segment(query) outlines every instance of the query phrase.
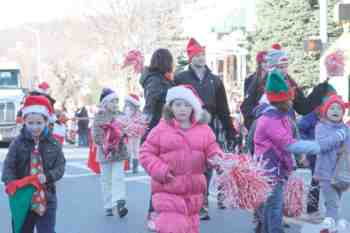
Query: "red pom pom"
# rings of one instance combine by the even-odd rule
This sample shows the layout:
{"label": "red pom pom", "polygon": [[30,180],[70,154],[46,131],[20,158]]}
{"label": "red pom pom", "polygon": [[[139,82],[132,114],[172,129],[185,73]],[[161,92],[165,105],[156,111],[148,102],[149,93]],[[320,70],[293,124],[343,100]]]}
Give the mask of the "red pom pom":
{"label": "red pom pom", "polygon": [[235,161],[235,165],[230,168],[225,167],[225,161],[221,163],[220,167],[224,167],[224,173],[218,177],[216,181],[222,192],[224,197],[224,204],[229,207],[236,208],[246,209],[250,210],[257,209],[262,203],[266,201],[272,190],[271,185],[273,183],[273,179],[268,175],[269,171],[265,169],[266,162],[259,157],[253,157],[249,155],[231,155],[226,159]]}
{"label": "red pom pom", "polygon": [[299,217],[303,213],[305,205],[305,192],[304,181],[300,178],[293,176],[291,176],[288,181],[284,192],[284,216],[291,217]]}

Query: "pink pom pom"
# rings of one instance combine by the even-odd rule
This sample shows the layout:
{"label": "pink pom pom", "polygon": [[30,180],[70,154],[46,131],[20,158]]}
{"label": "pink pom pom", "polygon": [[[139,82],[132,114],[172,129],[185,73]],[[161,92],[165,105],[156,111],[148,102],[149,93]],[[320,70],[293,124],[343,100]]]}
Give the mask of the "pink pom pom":
{"label": "pink pom pom", "polygon": [[220,167],[224,168],[224,173],[217,178],[217,184],[220,188],[225,198],[223,203],[228,207],[252,210],[258,208],[262,203],[266,201],[272,190],[271,186],[273,182],[273,178],[267,175],[269,171],[265,169],[266,162],[259,157],[253,157],[249,155],[230,155],[226,160],[235,160],[235,165],[230,168],[225,168],[226,161],[221,162]]}
{"label": "pink pom pom", "polygon": [[288,181],[284,192],[284,215],[288,217],[299,217],[303,213],[305,205],[304,206],[305,200],[305,192],[304,181],[300,178],[293,176],[291,176]]}
{"label": "pink pom pom", "polygon": [[345,71],[345,62],[344,52],[340,50],[338,50],[328,55],[327,56],[325,60],[325,64],[328,76],[330,77],[339,76],[343,76]]}
{"label": "pink pom pom", "polygon": [[144,58],[142,54],[139,50],[133,49],[135,50],[130,50],[125,56],[122,68],[124,68],[128,66],[133,66],[134,72],[137,73],[141,73],[143,69],[144,63]]}

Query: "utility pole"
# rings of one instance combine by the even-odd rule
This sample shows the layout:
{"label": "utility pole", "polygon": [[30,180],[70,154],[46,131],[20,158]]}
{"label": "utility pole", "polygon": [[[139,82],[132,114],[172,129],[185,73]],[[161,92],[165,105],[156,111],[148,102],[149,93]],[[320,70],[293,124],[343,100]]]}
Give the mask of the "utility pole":
{"label": "utility pole", "polygon": [[[321,57],[326,49],[328,41],[328,0],[319,0],[320,14],[320,37],[322,45],[321,48]],[[326,79],[327,78],[326,73],[324,70],[324,66],[321,58],[320,60],[320,80],[322,81]]]}
{"label": "utility pole", "polygon": [[41,78],[41,42],[39,30],[27,27],[24,29],[33,33],[34,33],[36,41],[36,47],[37,53],[36,51],[37,69],[37,74],[38,82],[40,83],[42,81]]}

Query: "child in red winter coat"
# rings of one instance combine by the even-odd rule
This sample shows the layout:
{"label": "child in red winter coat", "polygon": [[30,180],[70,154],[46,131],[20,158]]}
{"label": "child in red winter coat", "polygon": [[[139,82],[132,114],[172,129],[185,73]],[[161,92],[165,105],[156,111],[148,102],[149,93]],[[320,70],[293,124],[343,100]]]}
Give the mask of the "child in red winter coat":
{"label": "child in red winter coat", "polygon": [[163,118],[157,126],[151,131],[143,145],[140,152],[140,162],[152,179],[151,183],[152,195],[152,202],[157,215],[154,220],[153,226],[148,226],[159,233],[199,233],[199,214],[207,187],[205,176],[203,174],[208,164],[216,167],[221,158],[222,151],[216,141],[214,134],[207,124],[209,119],[208,114],[203,111],[200,100],[192,89],[185,86],[178,86],[169,89],[166,98],[166,103],[163,114]]}

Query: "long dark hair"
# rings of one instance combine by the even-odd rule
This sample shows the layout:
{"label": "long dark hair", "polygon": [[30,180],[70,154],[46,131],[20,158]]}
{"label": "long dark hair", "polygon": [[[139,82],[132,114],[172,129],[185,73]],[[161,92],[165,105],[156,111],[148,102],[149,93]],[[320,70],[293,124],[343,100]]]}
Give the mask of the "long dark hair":
{"label": "long dark hair", "polygon": [[159,72],[163,74],[168,73],[166,72],[171,72],[173,71],[173,67],[174,61],[173,57],[171,53],[168,49],[160,48],[161,49],[157,49],[153,54],[151,58],[150,66],[148,68],[149,71],[154,72]]}

